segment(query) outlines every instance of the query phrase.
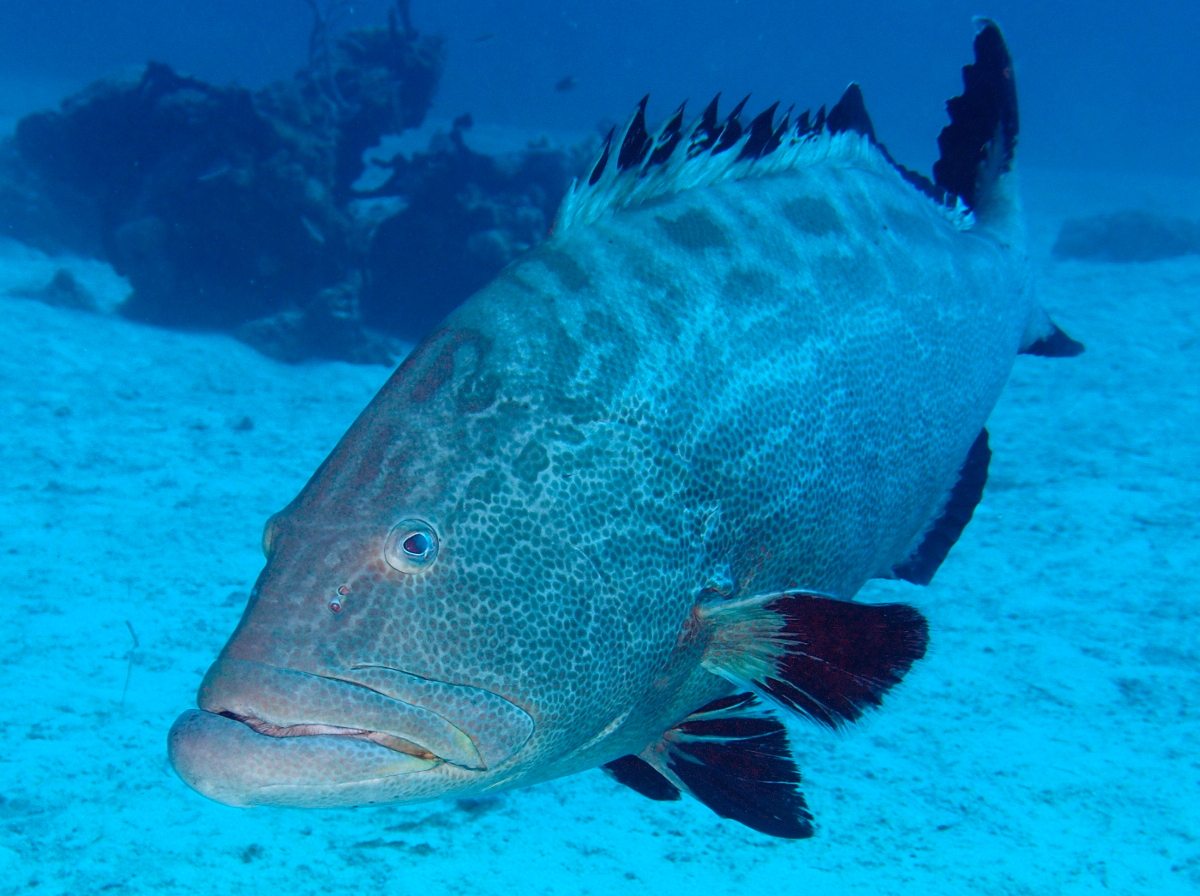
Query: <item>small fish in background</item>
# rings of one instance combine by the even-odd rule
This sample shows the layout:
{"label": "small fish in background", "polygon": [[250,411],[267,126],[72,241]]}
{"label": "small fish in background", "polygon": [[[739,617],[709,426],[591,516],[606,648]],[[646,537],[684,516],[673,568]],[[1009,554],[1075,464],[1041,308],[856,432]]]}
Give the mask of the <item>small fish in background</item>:
{"label": "small fish in background", "polygon": [[477,45],[480,45],[488,43],[495,39],[496,35],[490,32],[479,35],[472,42]]}
{"label": "small fish in background", "polygon": [[230,162],[222,159],[215,162],[198,175],[196,179],[201,183],[206,183],[217,179],[229,174],[232,170],[232,166]]}
{"label": "small fish in background", "polygon": [[646,99],[564,198],[553,233],[452,314],[405,360],[292,503],[265,524],[265,564],[240,623],[169,735],[170,761],[197,792],[227,804],[326,807],[477,797],[598,767],[652,800],[693,796],[720,815],[779,838],[811,837],[814,823],[801,792],[793,716],[840,730],[877,705],[926,652],[928,625],[914,607],[852,600],[871,577],[928,583],[969,521],[983,491],[990,454],[985,423],[1019,353],[1060,357],[1082,352],[1035,301],[1013,171],[1018,119],[1011,59],[997,25],[981,19],[962,95],[950,100],[932,180],[898,165],[878,140],[855,83],[831,109],[777,117],[775,105],[743,124],[744,101],[721,119],[716,99],[686,127],[683,106],[652,134],[645,128]]}
{"label": "small fish in background", "polygon": [[572,75],[567,75],[555,83],[555,90],[559,92],[566,92],[574,89],[577,85],[577,79]]}

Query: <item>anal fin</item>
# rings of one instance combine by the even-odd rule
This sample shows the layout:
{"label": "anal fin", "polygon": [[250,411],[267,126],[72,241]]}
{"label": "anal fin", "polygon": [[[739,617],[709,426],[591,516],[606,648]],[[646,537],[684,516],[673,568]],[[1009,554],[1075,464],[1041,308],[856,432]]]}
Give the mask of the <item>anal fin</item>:
{"label": "anal fin", "polygon": [[980,433],[969,451],[941,514],[926,531],[920,543],[906,559],[892,570],[893,576],[918,585],[926,585],[931,582],[936,572],[972,518],[976,507],[981,499],[986,484],[991,454],[986,427]]}
{"label": "anal fin", "polygon": [[786,727],[753,693],[743,693],[717,699],[684,719],[643,752],[642,757],[673,783],[722,817],[734,820],[762,833],[788,839],[808,838],[813,834],[812,818],[799,789],[801,775],[792,754]]}
{"label": "anal fin", "polygon": [[858,719],[866,708],[880,705],[883,695],[902,679],[914,662],[924,656],[928,640],[927,622],[915,608],[900,604],[863,604],[805,592],[785,592],[699,605],[696,612],[702,623],[712,626],[711,638],[702,661],[705,668],[790,710],[834,729]]}

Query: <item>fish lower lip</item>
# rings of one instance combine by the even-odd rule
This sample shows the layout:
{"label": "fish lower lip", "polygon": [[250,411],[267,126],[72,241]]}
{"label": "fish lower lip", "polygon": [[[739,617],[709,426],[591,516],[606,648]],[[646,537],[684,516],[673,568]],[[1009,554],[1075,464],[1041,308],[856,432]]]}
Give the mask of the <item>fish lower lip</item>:
{"label": "fish lower lip", "polygon": [[252,716],[245,716],[229,711],[219,711],[217,714],[244,724],[259,734],[276,738],[322,736],[345,737],[368,741],[400,753],[431,761],[444,761],[443,759],[419,744],[407,739],[382,732],[315,723],[280,726]]}

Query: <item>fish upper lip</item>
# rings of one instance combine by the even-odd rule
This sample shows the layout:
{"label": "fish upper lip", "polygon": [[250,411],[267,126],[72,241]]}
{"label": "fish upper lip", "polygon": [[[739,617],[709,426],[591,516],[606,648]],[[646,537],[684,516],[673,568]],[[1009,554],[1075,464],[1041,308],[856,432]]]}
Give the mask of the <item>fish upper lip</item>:
{"label": "fish upper lip", "polygon": [[243,715],[229,710],[221,710],[214,713],[246,725],[259,734],[275,738],[321,736],[346,737],[368,741],[395,751],[426,760],[442,762],[447,761],[413,740],[369,729],[353,728],[316,723],[308,723],[280,726],[254,716]]}

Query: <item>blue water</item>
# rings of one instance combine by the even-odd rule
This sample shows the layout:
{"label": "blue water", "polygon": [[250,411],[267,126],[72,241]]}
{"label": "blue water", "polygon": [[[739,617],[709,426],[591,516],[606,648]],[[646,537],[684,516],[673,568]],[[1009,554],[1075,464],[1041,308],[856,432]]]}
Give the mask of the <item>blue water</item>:
{"label": "blue water", "polygon": [[[1022,105],[1021,166],[1039,294],[1058,322],[1089,347],[1078,360],[1021,359],[989,425],[995,454],[985,501],[932,587],[875,582],[871,596],[913,602],[932,620],[933,648],[877,715],[842,737],[813,732],[800,761],[819,829],[812,841],[779,842],[718,819],[697,803],[652,804],[594,772],[503,795],[494,802],[338,811],[234,810],[203,800],[173,776],[165,760],[165,733],[236,622],[259,567],[261,523],[293,496],[390,371],[335,362],[282,365],[221,334],[175,332],[22,298],[64,267],[109,306],[125,288],[104,264],[0,241],[0,563],[10,611],[0,634],[0,893],[248,893],[283,887],[298,893],[666,893],[907,894],[1186,893],[1200,891],[1200,592],[1194,580],[1200,553],[1200,256],[1124,265],[1055,260],[1049,250],[1064,218],[1133,207],[1200,219],[1199,7],[1178,3],[877,3],[697,2],[693,3],[413,2],[414,24],[448,39],[447,69],[429,119],[443,122],[469,110],[480,127],[583,134],[623,117],[649,91],[653,118],[716,93],[814,105],[835,101],[848,80],[862,83],[877,131],[901,162],[928,171],[947,96],[958,92],[975,12],[1000,19],[1017,63]],[[157,59],[207,80],[260,86],[302,65],[310,18],[302,2],[0,2],[0,119],[7,124],[111,71]],[[381,22],[387,3],[356,3],[349,25]]]}
{"label": "blue water", "polygon": [[[1020,70],[1024,161],[1040,166],[1196,173],[1195,141],[1200,129],[1200,63],[1192,44],[1200,28],[1200,8],[1187,2],[1038,2],[941,0],[823,4],[764,0],[696,0],[647,3],[631,0],[591,3],[414,0],[412,17],[420,29],[448,36],[450,57],[434,115],[446,119],[470,110],[478,121],[588,130],[600,119],[622,119],[636,99],[649,92],[661,114],[686,97],[701,103],[720,90],[732,99],[751,92],[765,106],[776,99],[810,105],[834,99],[849,80],[862,81],[876,124],[899,159],[926,169],[936,155],[932,139],[942,124],[942,102],[956,91],[971,16],[984,13],[1002,22]],[[82,82],[153,58],[207,80],[256,86],[290,74],[303,62],[311,17],[301,0],[181,2],[58,0],[29,4],[6,0],[0,13],[0,75]],[[386,0],[356,2],[348,25],[382,22]],[[556,93],[554,85],[567,74],[578,79],[575,91]]]}

